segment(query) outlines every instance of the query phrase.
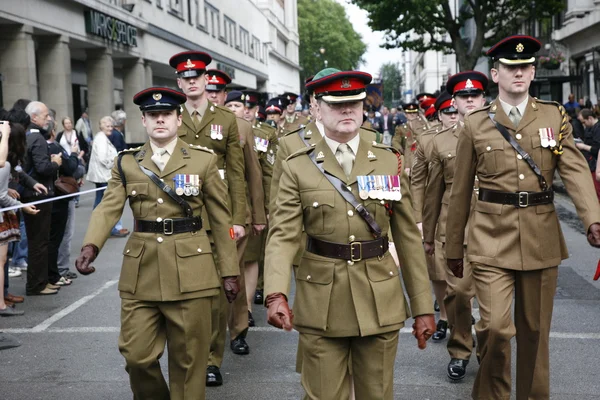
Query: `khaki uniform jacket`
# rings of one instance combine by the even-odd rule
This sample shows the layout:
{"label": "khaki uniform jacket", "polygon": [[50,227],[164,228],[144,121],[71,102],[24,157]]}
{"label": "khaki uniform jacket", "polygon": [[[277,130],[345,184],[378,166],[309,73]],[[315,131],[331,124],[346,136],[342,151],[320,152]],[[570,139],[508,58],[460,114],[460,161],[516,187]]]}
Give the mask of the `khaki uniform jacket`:
{"label": "khaki uniform jacket", "polygon": [[[322,240],[338,243],[373,240],[373,236],[365,222],[332,186],[308,157],[308,152],[314,152],[325,171],[344,181],[358,199],[357,175],[398,175],[398,160],[391,148],[361,139],[351,175],[348,179],[323,138],[317,144],[300,150],[282,162],[282,173],[266,249],[265,272],[265,294],[282,293],[289,297],[288,287],[292,274],[292,265],[303,226],[309,236]],[[410,313],[405,301],[398,269],[388,251],[381,259],[373,258],[354,262],[324,257],[305,251],[296,274],[296,295],[293,308],[295,328],[300,332],[332,337],[363,336],[399,330]],[[433,313],[431,291],[419,232],[414,221],[407,177],[403,174],[401,180],[402,200],[394,202],[375,200],[362,201],[384,232],[391,230],[401,262],[403,279],[408,294],[413,316]],[[391,217],[386,207],[386,202],[392,209]]]}
{"label": "khaki uniform jacket", "polygon": [[254,150],[255,144],[253,131],[251,123],[241,118],[237,118],[237,122],[239,134],[240,144],[243,150],[245,166],[245,174],[247,185],[247,205],[246,224],[267,224],[265,209],[265,195],[263,187],[263,178],[259,161],[258,156]]}
{"label": "khaki uniform jacket", "polygon": [[[206,147],[214,151],[218,158],[216,167],[224,174],[226,183],[228,187],[230,207],[234,225],[245,225],[246,217],[246,189],[243,152],[240,144],[236,116],[228,109],[214,104],[209,101],[206,110],[198,127],[195,127],[187,108],[183,105],[183,122],[178,131],[179,138],[188,143]],[[223,140],[211,139],[211,125],[222,126]],[[210,230],[208,223],[205,229]],[[202,219],[207,220],[205,214]]]}
{"label": "khaki uniform jacket", "polygon": [[279,124],[281,128],[281,134],[285,135],[290,132],[295,131],[306,126],[310,122],[308,118],[301,115],[299,117],[296,113],[292,122],[288,122],[285,116],[285,111],[281,116]]}
{"label": "khaki uniform jacket", "polygon": [[[557,103],[547,102],[530,97],[521,121],[516,130],[497,100],[487,107],[474,111],[465,117],[464,130],[458,139],[456,158],[461,161],[456,164],[449,205],[453,212],[448,215],[446,230],[446,258],[457,259],[463,258],[463,243],[464,231],[469,215],[469,203],[476,173],[479,179],[479,189],[489,189],[507,192],[541,191],[539,181],[525,160],[518,159],[516,151],[502,136],[488,116],[488,112],[494,112],[496,121],[505,126],[540,168],[548,184],[552,184],[554,173],[558,171],[574,203],[587,231],[592,223],[600,222],[600,209],[587,163],[573,142],[572,127],[568,124],[562,143],[565,154],[556,157],[550,149],[541,147],[540,128],[553,128],[557,139],[561,124],[561,116]],[[522,270],[533,270],[555,266],[569,256],[555,209],[554,204],[549,204],[517,208],[513,206],[477,201],[469,226],[468,261],[509,269]]]}
{"label": "khaki uniform jacket", "polygon": [[122,298],[150,301],[172,301],[218,295],[221,285],[220,276],[239,276],[235,243],[229,235],[232,224],[230,212],[226,205],[228,189],[218,175],[217,156],[205,149],[194,148],[179,139],[175,149],[162,173],[151,160],[152,150],[148,142],[140,148],[126,151],[121,163],[127,186],[123,185],[116,161],[102,201],[92,213],[84,242],[94,244],[101,250],[112,229],[121,216],[124,205],[128,199],[135,219],[154,221],[185,217],[182,208],[147,177],[140,169],[138,163],[158,175],[168,185],[174,189],[175,174],[197,174],[200,180],[200,196],[182,196],[191,205],[197,217],[206,208],[215,241],[217,268],[214,261],[208,236],[204,228],[200,231],[169,235],[160,233],[150,233],[132,232],[123,251],[123,261],[118,288]]}
{"label": "khaki uniform jacket", "polygon": [[420,143],[416,150],[414,158],[414,165],[411,174],[411,193],[413,200],[413,206],[416,223],[422,222],[422,215],[426,185],[429,172],[429,166],[430,158],[426,156],[425,150],[432,139],[441,129],[439,126],[428,130],[421,135]]}
{"label": "khaki uniform jacket", "polygon": [[414,157],[420,137],[424,132],[430,128],[428,122],[421,116],[418,118],[401,125],[397,126],[391,145],[402,153],[405,159],[405,167],[412,169],[414,165]]}
{"label": "khaki uniform jacket", "polygon": [[271,182],[273,174],[273,170],[276,159],[278,138],[277,137],[277,129],[266,123],[255,121],[253,128],[254,135],[255,137],[268,140],[267,151],[259,151],[255,144],[254,149],[257,152],[263,176],[264,204],[268,207],[270,200]]}

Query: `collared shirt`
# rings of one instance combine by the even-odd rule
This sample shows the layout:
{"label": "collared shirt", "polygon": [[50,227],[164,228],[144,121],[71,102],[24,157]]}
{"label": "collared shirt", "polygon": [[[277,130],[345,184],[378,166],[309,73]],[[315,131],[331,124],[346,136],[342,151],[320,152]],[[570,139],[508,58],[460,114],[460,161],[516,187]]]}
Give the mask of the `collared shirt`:
{"label": "collared shirt", "polygon": [[175,149],[177,142],[177,136],[175,136],[172,141],[168,143],[164,146],[160,147],[152,142],[150,142],[150,144],[153,154],[155,154],[161,149],[167,150],[166,151],[166,153],[162,155],[161,160],[164,162],[165,166],[168,162]]}
{"label": "collared shirt", "polygon": [[[336,152],[338,148],[341,143],[334,140],[326,136],[324,136],[326,142],[328,146],[331,150],[334,155],[336,155],[336,158],[341,166],[341,161],[338,157],[339,153]],[[355,137],[346,143],[350,148],[355,156],[356,156],[358,149],[360,141],[360,135],[357,133]]]}
{"label": "collared shirt", "polygon": [[321,135],[321,136],[325,136],[324,131],[324,126],[321,121],[315,120],[315,125],[317,126],[318,130]]}
{"label": "collared shirt", "polygon": [[189,102],[185,102],[185,106],[190,115],[193,121],[195,115],[197,114],[198,116],[198,120],[202,121],[202,118],[206,111],[208,105],[208,101],[204,101],[200,106],[199,108],[195,109],[193,108]]}
{"label": "collared shirt", "polygon": [[[517,105],[516,106],[519,112],[521,117],[523,117],[525,112],[526,107],[529,100],[529,95],[524,101]],[[508,117],[513,106],[505,102],[500,98],[499,98],[502,109]]]}

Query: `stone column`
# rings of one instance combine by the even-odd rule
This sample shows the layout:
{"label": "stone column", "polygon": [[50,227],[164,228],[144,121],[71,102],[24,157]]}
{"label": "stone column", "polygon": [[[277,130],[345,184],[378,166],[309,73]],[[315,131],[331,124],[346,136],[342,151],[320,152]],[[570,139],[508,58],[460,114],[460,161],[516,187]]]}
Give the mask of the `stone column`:
{"label": "stone column", "polygon": [[153,77],[152,62],[148,60],[147,59],[144,63],[145,75],[145,88],[153,86]]}
{"label": "stone column", "polygon": [[141,122],[141,113],[138,106],[133,103],[133,96],[147,87],[145,84],[146,78],[144,60],[137,58],[130,63],[124,65],[123,72],[123,84],[124,110],[127,114],[126,133],[125,139],[127,143],[144,143],[147,139],[146,132]]}
{"label": "stone column", "polygon": [[17,100],[23,98],[31,100],[38,100],[38,93],[36,73],[35,47],[32,35],[34,29],[30,26],[11,27],[7,26],[0,30],[0,72],[2,75],[3,106],[8,109],[12,107],[13,103]]}
{"label": "stone column", "polygon": [[38,50],[38,67],[40,100],[46,104],[49,108],[53,108],[57,113],[56,119],[58,132],[62,129],[61,121],[64,116],[70,116],[75,123],[76,119],[73,113],[73,101],[71,79],[71,65],[69,43],[69,38],[65,36],[50,36],[40,38]]}
{"label": "stone column", "polygon": [[89,116],[94,136],[99,130],[99,125],[100,119],[104,116],[110,115],[114,108],[114,78],[112,54],[111,49],[99,49],[87,50],[86,69],[87,74],[88,100]]}

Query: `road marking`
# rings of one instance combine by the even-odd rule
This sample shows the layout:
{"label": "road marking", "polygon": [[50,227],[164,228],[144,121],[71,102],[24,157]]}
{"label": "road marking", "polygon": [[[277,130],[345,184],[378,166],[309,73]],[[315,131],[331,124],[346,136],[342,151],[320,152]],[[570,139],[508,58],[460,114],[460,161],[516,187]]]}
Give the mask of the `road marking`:
{"label": "road marking", "polygon": [[63,318],[88,302],[113,285],[119,281],[117,280],[113,280],[107,282],[100,288],[94,292],[89,295],[83,297],[69,306],[58,312],[42,322],[36,326],[30,329],[30,332],[35,333],[42,332],[46,330],[53,324]]}
{"label": "road marking", "polygon": [[[82,327],[46,328],[40,330],[40,326],[51,319],[48,319],[43,323],[33,328],[22,328],[2,329],[1,331],[6,333],[15,334],[44,333],[120,333],[120,327]],[[594,340],[600,340],[600,333],[565,332],[550,332],[550,338],[557,339],[571,339]],[[274,327],[267,326],[265,327],[253,327],[248,329],[252,332],[283,333],[290,333]],[[412,328],[405,327],[400,330],[400,334],[412,334]],[[50,323],[53,323],[69,313],[65,314]],[[82,303],[68,312],[71,312],[84,303]],[[294,329],[291,334],[299,334]],[[74,303],[71,307],[78,303]],[[94,296],[93,294],[87,297]],[[56,314],[53,318],[59,314]]]}

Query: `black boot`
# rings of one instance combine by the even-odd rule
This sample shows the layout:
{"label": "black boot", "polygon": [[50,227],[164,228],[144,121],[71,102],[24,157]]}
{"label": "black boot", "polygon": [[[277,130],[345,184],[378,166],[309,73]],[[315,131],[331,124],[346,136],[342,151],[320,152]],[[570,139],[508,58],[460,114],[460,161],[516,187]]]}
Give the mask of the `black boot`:
{"label": "black boot", "polygon": [[452,358],[447,368],[447,373],[449,378],[454,381],[458,381],[464,378],[466,374],[466,368],[468,364],[469,360],[456,359]]}
{"label": "black boot", "polygon": [[249,347],[242,334],[240,334],[237,338],[233,339],[230,343],[230,347],[233,353],[237,355],[245,355],[249,354]]}
{"label": "black boot", "polygon": [[446,338],[448,326],[448,322],[440,319],[437,324],[436,328],[436,332],[432,335],[432,340],[435,341],[440,341]]}
{"label": "black boot", "polygon": [[261,305],[262,305],[264,300],[263,293],[263,289],[258,289],[255,291],[254,300],[254,304]]}
{"label": "black boot", "polygon": [[249,327],[254,327],[255,325],[255,321],[251,312],[249,310],[248,312],[248,323]]}
{"label": "black boot", "polygon": [[223,380],[219,367],[218,367],[210,365],[207,367],[206,378],[206,386],[220,386],[223,384]]}

